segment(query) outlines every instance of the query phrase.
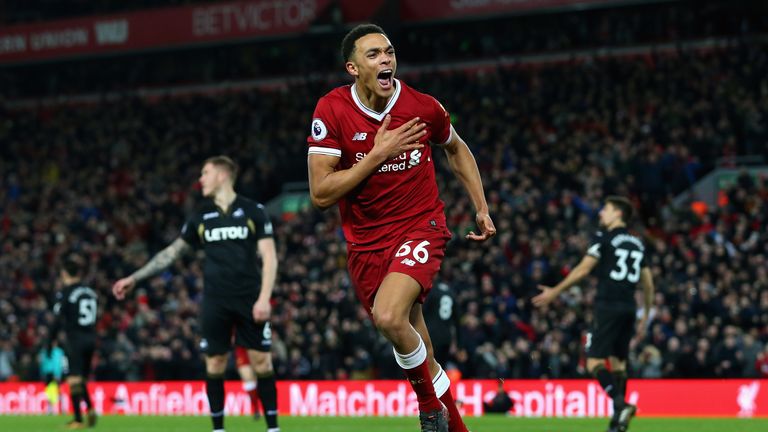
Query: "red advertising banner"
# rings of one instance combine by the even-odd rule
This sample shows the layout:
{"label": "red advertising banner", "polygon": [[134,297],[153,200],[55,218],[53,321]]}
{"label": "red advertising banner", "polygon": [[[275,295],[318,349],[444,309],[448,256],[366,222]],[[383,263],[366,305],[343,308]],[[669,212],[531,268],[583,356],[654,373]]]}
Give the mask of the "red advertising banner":
{"label": "red advertising banner", "polygon": [[[768,417],[768,380],[630,380],[627,392],[628,400],[639,407],[638,415],[650,417]],[[406,381],[280,381],[278,385],[278,404],[281,415],[306,416],[416,416],[417,404],[415,396]],[[95,408],[101,414],[154,415],[207,415],[209,411],[204,381],[170,382],[96,382],[88,384]],[[519,417],[604,417],[612,414],[612,403],[596,382],[588,380],[519,381],[507,380],[504,386],[514,403],[511,415]],[[46,414],[47,406],[43,383],[0,383],[0,415]],[[498,382],[487,380],[466,380],[453,385],[454,398],[463,402],[461,410],[464,415],[478,416],[483,414],[482,402],[490,400],[495,394]],[[225,410],[230,415],[251,415],[251,403],[240,382],[226,382]],[[70,409],[65,385],[60,408],[67,413]]]}
{"label": "red advertising banner", "polygon": [[348,23],[362,22],[369,20],[384,6],[385,0],[368,0],[364,1],[356,0],[340,0],[339,5],[341,9],[344,21]]}
{"label": "red advertising banner", "polygon": [[201,4],[195,6],[168,8],[95,17],[45,22],[29,25],[12,26],[0,29],[0,63],[53,59],[73,56],[187,45],[293,33],[305,30],[316,17],[330,4],[332,0],[253,0],[225,3]]}
{"label": "red advertising banner", "polygon": [[592,6],[603,4],[619,3],[619,0],[401,0],[401,18],[405,21],[427,21],[444,19],[469,17],[479,15],[491,15],[501,13],[516,13],[535,10],[543,10],[555,8]]}

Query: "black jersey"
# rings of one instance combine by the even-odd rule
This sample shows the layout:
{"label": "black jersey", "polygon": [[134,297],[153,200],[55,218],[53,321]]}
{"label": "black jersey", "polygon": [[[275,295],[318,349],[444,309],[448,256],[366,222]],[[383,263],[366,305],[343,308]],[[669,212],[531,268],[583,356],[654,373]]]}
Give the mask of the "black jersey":
{"label": "black jersey", "polygon": [[64,290],[56,294],[56,302],[54,306],[54,313],[57,319],[57,328],[63,327],[69,339],[74,334],[95,334],[95,325],[97,320],[98,308],[97,294],[93,289],[81,283],[71,285],[67,286]]}
{"label": "black jersey", "polygon": [[261,270],[257,246],[258,240],[272,237],[273,233],[272,225],[262,204],[238,195],[226,213],[209,200],[190,217],[182,229],[182,238],[193,247],[200,247],[205,251],[204,273],[204,296],[223,296],[258,295],[261,285]]}
{"label": "black jersey", "polygon": [[435,287],[429,294],[426,299],[423,306],[423,314],[434,346],[447,344],[449,346],[453,338],[454,334],[457,330],[459,317],[458,303],[450,286],[444,283],[437,283]]}
{"label": "black jersey", "polygon": [[628,232],[626,228],[617,228],[610,231],[597,233],[588,250],[587,254],[599,260],[597,267],[598,287],[595,303],[622,304],[634,307],[636,303],[634,295],[638,283],[640,279],[641,270],[645,265],[645,248],[641,240]]}

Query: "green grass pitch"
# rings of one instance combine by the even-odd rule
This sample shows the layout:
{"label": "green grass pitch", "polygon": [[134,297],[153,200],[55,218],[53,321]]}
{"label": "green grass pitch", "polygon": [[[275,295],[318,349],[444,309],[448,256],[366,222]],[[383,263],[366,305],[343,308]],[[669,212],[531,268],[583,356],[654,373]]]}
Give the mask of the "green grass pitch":
{"label": "green grass pitch", "polygon": [[[284,417],[280,418],[281,432],[418,432],[418,423],[415,417],[392,418],[372,417]],[[474,432],[604,432],[607,427],[607,419],[545,419],[519,418],[499,416],[487,416],[479,418],[471,417],[466,419],[467,426]],[[639,418],[632,421],[630,431],[637,432],[768,432],[768,419],[692,419]],[[210,420],[206,417],[169,417],[106,416],[101,418],[94,431],[117,432],[206,432],[211,430]],[[64,431],[64,424],[72,417],[56,416],[0,416],[0,431],[39,432]],[[227,417],[225,425],[228,432],[265,431],[266,427],[263,420],[256,421],[246,417]]]}

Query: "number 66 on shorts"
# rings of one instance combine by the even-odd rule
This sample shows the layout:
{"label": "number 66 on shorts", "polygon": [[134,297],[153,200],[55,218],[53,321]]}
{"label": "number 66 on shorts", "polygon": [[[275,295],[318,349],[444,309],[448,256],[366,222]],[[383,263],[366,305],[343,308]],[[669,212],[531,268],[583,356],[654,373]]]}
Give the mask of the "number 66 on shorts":
{"label": "number 66 on shorts", "polygon": [[[422,241],[412,249],[410,244],[414,242],[412,239],[402,244],[395,256],[397,258],[411,255],[418,262],[422,264],[426,263],[429,258],[429,251],[426,247],[431,243],[427,240]],[[401,263],[411,266],[416,264],[408,258],[404,258]]]}
{"label": "number 66 on shorts", "polygon": [[432,285],[435,276],[439,270],[444,256],[446,244],[450,237],[450,231],[431,227],[412,231],[390,248],[373,251],[350,252],[348,264],[349,271],[359,299],[367,311],[371,310],[376,292],[387,274],[393,272],[402,273],[410,276],[422,286],[422,292],[417,301],[423,302]]}

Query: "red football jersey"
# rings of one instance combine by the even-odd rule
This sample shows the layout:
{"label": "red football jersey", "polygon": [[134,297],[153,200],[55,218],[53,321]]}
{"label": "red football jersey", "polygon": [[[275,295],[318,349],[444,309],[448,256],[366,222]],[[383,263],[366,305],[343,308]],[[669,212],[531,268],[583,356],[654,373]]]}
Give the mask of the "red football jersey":
{"label": "red football jersey", "polygon": [[433,97],[417,91],[395,79],[396,90],[382,113],[376,112],[365,106],[358,98],[354,84],[336,88],[318,101],[313,117],[311,133],[307,140],[310,154],[332,155],[340,158],[336,169],[349,169],[360,160],[373,148],[375,136],[386,114],[391,114],[390,129],[394,129],[416,117],[426,124],[427,134],[422,138],[423,148],[410,151],[386,162],[371,176],[339,201],[339,205],[345,237],[351,250],[374,250],[389,247],[410,229],[423,222],[445,227],[444,204],[439,198],[430,143],[442,145],[450,141],[452,132],[449,115]]}

